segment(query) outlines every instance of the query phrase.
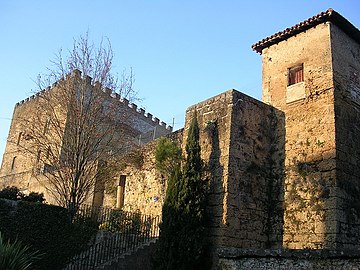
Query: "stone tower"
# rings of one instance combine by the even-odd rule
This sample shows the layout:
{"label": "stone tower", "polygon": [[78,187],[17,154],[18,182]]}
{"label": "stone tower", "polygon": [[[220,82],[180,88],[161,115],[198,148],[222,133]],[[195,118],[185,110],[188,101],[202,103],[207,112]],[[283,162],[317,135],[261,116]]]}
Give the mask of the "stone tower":
{"label": "stone tower", "polygon": [[252,46],[254,50],[262,55],[263,101],[271,105],[285,113],[285,161],[283,246],[289,248],[353,248],[360,247],[360,98],[360,31],[334,10],[330,9],[305,21],[260,41]]}
{"label": "stone tower", "polygon": [[[61,160],[65,145],[72,140],[69,123],[69,117],[68,109],[71,98],[60,99],[65,96],[64,91],[70,91],[74,82],[80,82],[81,87],[91,90],[92,96],[97,99],[91,103],[102,113],[94,115],[93,119],[100,127],[99,119],[104,119],[104,115],[111,115],[107,119],[115,128],[110,130],[112,139],[105,150],[109,148],[111,152],[117,153],[120,157],[130,151],[159,137],[171,133],[172,127],[161,121],[143,109],[138,109],[137,105],[128,100],[97,82],[93,82],[91,77],[83,75],[78,70],[74,70],[66,79],[56,82],[51,86],[24,100],[18,102],[15,106],[6,146],[0,170],[0,189],[6,186],[17,186],[25,193],[33,191],[45,193],[46,200],[51,203],[56,203],[46,191],[45,185],[49,183],[44,176],[48,173],[55,161]],[[104,197],[104,187],[98,185],[97,179],[92,203],[97,206],[102,205]],[[36,141],[34,137],[46,137],[45,142],[39,139]],[[106,114],[105,109],[111,112]]]}

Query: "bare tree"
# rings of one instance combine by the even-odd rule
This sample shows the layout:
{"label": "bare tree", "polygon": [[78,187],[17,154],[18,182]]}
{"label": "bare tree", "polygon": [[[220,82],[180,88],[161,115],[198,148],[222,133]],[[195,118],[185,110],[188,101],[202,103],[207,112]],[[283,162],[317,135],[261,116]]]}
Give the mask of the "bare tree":
{"label": "bare tree", "polygon": [[[124,152],[124,148],[132,144],[132,136],[124,107],[119,106],[119,96],[130,101],[137,97],[133,87],[134,77],[131,69],[129,74],[123,73],[119,81],[111,72],[113,52],[109,41],[100,43],[98,47],[89,42],[87,34],[74,41],[74,45],[65,60],[61,50],[47,76],[39,77],[38,82],[39,90],[34,101],[37,113],[30,116],[23,122],[25,131],[23,135],[27,141],[25,148],[34,156],[35,168],[34,176],[43,182],[46,189],[59,204],[70,209],[72,214],[75,214],[77,208],[89,199],[96,190],[98,184],[112,178],[115,172],[112,160]],[[113,99],[110,95],[117,97]],[[52,87],[47,87],[52,83]]]}

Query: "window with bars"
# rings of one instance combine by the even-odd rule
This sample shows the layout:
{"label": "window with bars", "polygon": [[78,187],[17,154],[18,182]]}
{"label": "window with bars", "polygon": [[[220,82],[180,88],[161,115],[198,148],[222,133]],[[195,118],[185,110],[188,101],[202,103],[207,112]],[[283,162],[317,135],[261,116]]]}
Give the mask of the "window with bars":
{"label": "window with bars", "polygon": [[299,82],[303,82],[304,80],[303,68],[303,64],[296,66],[289,69],[288,72],[288,86],[299,83]]}

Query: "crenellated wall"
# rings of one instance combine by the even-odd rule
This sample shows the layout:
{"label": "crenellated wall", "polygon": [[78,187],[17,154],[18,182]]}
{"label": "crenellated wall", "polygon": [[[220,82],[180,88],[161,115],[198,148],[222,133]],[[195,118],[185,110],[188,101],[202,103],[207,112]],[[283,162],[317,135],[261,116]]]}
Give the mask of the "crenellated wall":
{"label": "crenellated wall", "polygon": [[[55,103],[55,106],[48,106],[56,109],[56,119],[60,119],[62,127],[57,127],[59,134],[52,134],[53,139],[59,142],[54,146],[58,147],[62,145],[68,137],[68,130],[66,126],[68,114],[66,111],[66,97],[59,103],[55,94],[65,90],[68,84],[76,83],[77,78],[81,80],[81,86],[96,92],[96,96],[100,101],[104,109],[113,111],[109,120],[114,122],[113,136],[117,143],[114,143],[112,150],[119,147],[119,152],[124,154],[134,148],[147,143],[157,138],[171,133],[172,127],[161,121],[150,113],[146,113],[144,109],[138,109],[137,105],[122,97],[108,88],[104,87],[98,82],[93,82],[92,78],[88,76],[82,77],[80,71],[74,70],[72,74],[35,94],[15,104],[12,121],[0,171],[0,186],[16,185],[26,192],[33,191],[38,191],[45,192],[45,188],[34,178],[40,179],[43,177],[38,173],[44,171],[40,167],[41,163],[36,149],[30,143],[32,134],[35,130],[40,134],[45,130],[49,116],[41,102]],[[58,149],[60,156],[62,150]],[[44,150],[40,154],[45,155]],[[101,203],[102,199],[98,202]]]}
{"label": "crenellated wall", "polygon": [[[143,133],[147,132],[146,127],[150,126],[157,129],[155,138],[167,134],[172,131],[173,127],[168,125],[164,122],[159,120],[159,118],[155,117],[150,113],[145,111],[143,108],[139,108],[135,103],[131,103],[127,98],[122,97],[117,93],[110,89],[101,85],[98,81],[94,82],[90,76],[86,76],[85,80],[86,80],[90,87],[94,87],[100,90],[104,93],[103,97],[108,101],[112,102],[116,102],[117,105],[132,113],[133,119],[144,123],[138,123],[138,128],[144,127],[145,131]],[[15,108],[35,99],[40,95],[44,94],[48,91],[51,91],[58,86],[59,82],[55,82],[52,86],[42,90],[31,96],[27,98],[16,103]],[[72,76],[81,76],[81,71],[75,70],[72,74],[67,77],[68,80]]]}

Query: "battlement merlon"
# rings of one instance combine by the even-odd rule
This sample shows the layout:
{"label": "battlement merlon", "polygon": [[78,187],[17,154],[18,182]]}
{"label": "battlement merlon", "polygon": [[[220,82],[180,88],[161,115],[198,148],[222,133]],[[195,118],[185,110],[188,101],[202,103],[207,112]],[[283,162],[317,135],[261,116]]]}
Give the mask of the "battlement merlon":
{"label": "battlement merlon", "polygon": [[[153,125],[160,126],[158,127],[164,128],[172,133],[173,127],[160,120],[159,118],[155,117],[150,113],[146,113],[146,111],[142,108],[138,109],[138,105],[129,101],[127,98],[123,97],[118,93],[115,92],[111,89],[107,87],[104,87],[101,83],[97,81],[92,84],[91,85],[92,78],[88,76],[86,78],[90,85],[99,89],[100,89],[111,98],[122,104],[127,108],[133,110],[133,112],[137,113],[137,117],[142,117],[143,120],[148,121]],[[77,70],[73,70],[74,77],[82,76],[81,75],[81,71]]]}
{"label": "battlement merlon", "polygon": [[[107,96],[126,107],[128,109],[132,110],[137,114],[136,116],[141,118],[146,121],[152,124],[160,127],[172,132],[173,128],[172,126],[168,125],[164,122],[159,120],[159,118],[155,117],[150,113],[146,113],[146,111],[142,108],[138,109],[138,106],[134,103],[130,103],[130,101],[124,97],[123,97],[118,93],[114,92],[111,88],[105,87],[98,81],[93,82],[93,78],[87,75],[83,76],[81,70],[75,69],[65,77],[67,80],[73,78],[80,78],[84,79],[86,83],[95,88],[99,89],[104,92]],[[33,95],[21,101],[17,102],[15,106],[20,106],[26,103],[31,100],[35,99],[39,96],[51,90],[59,85],[60,81],[56,81],[50,86],[45,89],[39,91]]]}

